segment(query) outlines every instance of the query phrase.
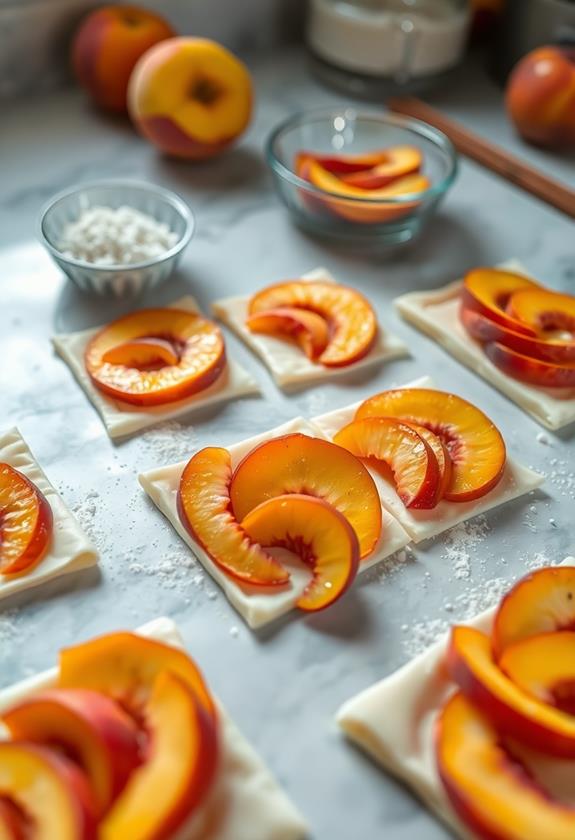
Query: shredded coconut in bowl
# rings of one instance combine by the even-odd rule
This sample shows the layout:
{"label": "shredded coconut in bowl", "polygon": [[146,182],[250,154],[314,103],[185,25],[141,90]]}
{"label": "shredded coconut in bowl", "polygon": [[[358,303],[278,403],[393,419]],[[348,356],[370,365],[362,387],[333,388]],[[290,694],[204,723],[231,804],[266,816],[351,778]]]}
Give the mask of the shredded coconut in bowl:
{"label": "shredded coconut in bowl", "polygon": [[132,265],[160,256],[175,246],[179,236],[165,224],[129,206],[122,206],[116,209],[104,206],[94,206],[82,211],[78,219],[65,226],[58,248],[65,257],[82,260],[99,266]]}

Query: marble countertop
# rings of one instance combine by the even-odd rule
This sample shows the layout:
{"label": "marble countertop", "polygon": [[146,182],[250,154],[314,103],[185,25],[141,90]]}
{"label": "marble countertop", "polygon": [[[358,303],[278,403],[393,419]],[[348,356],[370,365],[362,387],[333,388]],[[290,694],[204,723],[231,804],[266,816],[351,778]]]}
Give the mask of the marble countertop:
{"label": "marble countertop", "polygon": [[[47,473],[93,537],[103,556],[100,569],[64,578],[0,605],[0,685],[4,685],[53,663],[59,647],[107,630],[134,627],[161,614],[173,616],[213,687],[305,815],[317,840],[368,840],[383,835],[391,840],[439,840],[447,833],[412,796],[345,742],[331,721],[340,703],[405,662],[416,644],[496,586],[492,580],[514,577],[535,561],[557,562],[574,549],[570,533],[575,485],[571,429],[556,435],[545,432],[509,401],[397,317],[390,303],[401,291],[439,287],[472,266],[519,257],[534,274],[556,289],[574,289],[573,224],[565,217],[470,162],[462,161],[460,177],[429,229],[412,245],[377,256],[359,256],[312,239],[293,227],[274,194],[261,154],[264,138],[278,120],[301,108],[344,101],[310,80],[303,54],[290,50],[253,62],[258,102],[256,120],[241,145],[221,159],[197,166],[163,160],[122,121],[110,120],[92,111],[76,91],[4,106],[0,136],[0,383],[2,427],[17,424]],[[432,374],[438,384],[474,401],[501,427],[512,454],[548,475],[543,490],[488,514],[478,525],[430,541],[400,561],[366,575],[337,606],[318,616],[295,616],[256,636],[248,630],[143,494],[136,480],[137,471],[180,457],[199,445],[231,443],[299,415],[313,415],[424,374]],[[288,395],[280,393],[256,358],[229,335],[230,353],[258,377],[264,398],[250,398],[207,411],[170,433],[162,429],[114,446],[65,365],[51,353],[49,338],[52,333],[95,325],[119,313],[123,305],[84,297],[64,281],[34,239],[37,210],[53,193],[73,183],[107,176],[147,178],[181,192],[197,215],[198,228],[177,276],[145,302],[169,301],[188,289],[205,305],[214,297],[255,289],[268,282],[324,265],[341,280],[357,286],[375,303],[384,325],[407,341],[413,357],[390,364],[381,370]],[[505,124],[497,90],[474,64],[434,103],[571,182],[574,162],[521,147]],[[463,551],[468,577],[462,577],[455,566]]]}

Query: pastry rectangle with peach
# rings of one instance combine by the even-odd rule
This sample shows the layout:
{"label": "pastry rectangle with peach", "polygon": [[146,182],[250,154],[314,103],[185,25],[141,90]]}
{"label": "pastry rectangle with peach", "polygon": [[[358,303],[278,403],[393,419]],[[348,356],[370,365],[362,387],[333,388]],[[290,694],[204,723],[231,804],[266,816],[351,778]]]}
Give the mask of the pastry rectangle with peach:
{"label": "pastry rectangle with peach", "polygon": [[437,342],[454,357],[484,378],[547,428],[555,430],[575,421],[575,298],[548,291],[531,278],[519,262],[511,261],[495,269],[476,269],[468,273],[465,280],[459,280],[435,291],[409,293],[396,299],[395,305],[403,317]]}
{"label": "pastry rectangle with peach", "polygon": [[319,268],[296,280],[273,284],[252,296],[233,297],[217,301],[212,305],[213,313],[237,334],[263,361],[279,386],[288,387],[321,381],[372,365],[376,365],[409,354],[405,344],[378,325],[374,310],[364,297],[353,289],[339,285],[327,270]]}
{"label": "pastry rectangle with peach", "polygon": [[198,305],[192,297],[188,296],[163,309],[137,311],[103,328],[55,336],[52,342],[100,415],[111,439],[126,436],[163,421],[183,416],[197,409],[258,392],[257,383],[238,363],[226,358],[224,341],[217,327],[201,316]]}
{"label": "pastry rectangle with peach", "polygon": [[252,628],[260,627],[298,607],[305,610],[326,608],[347,589],[356,573],[371,566],[405,546],[410,539],[395,519],[382,509],[373,481],[361,463],[351,454],[327,441],[314,425],[297,418],[280,427],[225,449],[211,446],[198,452],[188,461],[140,474],[141,485],[223,590],[233,606]]}
{"label": "pastry rectangle with peach", "polygon": [[25,590],[57,576],[86,568],[97,563],[98,554],[57,492],[49,482],[18,430],[14,428],[0,434],[0,598]]}
{"label": "pastry rectangle with peach", "polygon": [[494,424],[476,407],[456,395],[435,391],[431,378],[425,377],[401,388],[388,390],[369,399],[317,417],[310,421],[328,437],[364,459],[376,483],[384,508],[394,516],[416,543],[437,535],[459,523],[527,493],[542,484],[543,477],[507,456],[503,439]]}

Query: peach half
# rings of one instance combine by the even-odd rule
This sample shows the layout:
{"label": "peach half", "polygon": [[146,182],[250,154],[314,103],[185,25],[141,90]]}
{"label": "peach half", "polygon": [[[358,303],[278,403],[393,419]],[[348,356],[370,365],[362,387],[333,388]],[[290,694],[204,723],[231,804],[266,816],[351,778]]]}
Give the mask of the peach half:
{"label": "peach half", "polygon": [[252,542],[231,511],[230,486],[232,475],[230,452],[223,448],[208,447],[198,452],[190,459],[182,474],[178,490],[177,503],[180,520],[193,537],[204,549],[215,563],[226,573],[243,582],[263,586],[278,586],[289,582],[289,574],[280,563],[258,545]]}
{"label": "peach half", "polygon": [[48,549],[53,529],[53,515],[49,502],[33,482],[20,472],[6,463],[0,463],[0,574],[7,575],[25,572],[40,561]]}
{"label": "peach half", "polygon": [[289,307],[313,312],[326,320],[330,331],[330,339],[325,350],[317,357],[320,363],[329,367],[343,367],[358,361],[369,353],[376,339],[378,327],[375,313],[370,303],[356,290],[339,284],[317,281],[292,280],[270,285],[254,295],[250,301],[248,310],[249,318],[278,308]]}
{"label": "peach half", "polygon": [[433,508],[437,503],[440,484],[440,474],[437,459],[432,448],[422,436],[412,427],[397,420],[380,417],[368,417],[360,420],[356,420],[342,428],[334,437],[334,443],[362,458],[374,458],[387,464],[391,469],[398,495],[407,508],[424,509]]}
{"label": "peach half", "polygon": [[[123,402],[144,407],[164,404],[190,397],[212,385],[222,373],[226,364],[225,346],[221,332],[215,324],[195,313],[171,308],[138,310],[107,325],[94,336],[87,345],[84,356],[85,367],[94,386],[106,395]],[[138,359],[134,354],[134,342],[142,339],[151,340],[156,346],[151,350],[154,364],[150,364],[150,341],[141,352],[139,366],[132,366]],[[166,363],[167,348],[162,349],[164,342],[177,359],[176,364]],[[124,359],[120,362],[110,362],[110,353],[114,359]]]}
{"label": "peach half", "polygon": [[332,605],[351,585],[357,573],[359,562],[359,545],[355,532],[345,517],[331,505],[319,498],[300,494],[289,494],[268,499],[249,512],[242,522],[242,526],[253,541],[267,547],[283,547],[295,553],[312,570],[312,579],[295,604],[304,611],[317,611]]}
{"label": "peach half", "polygon": [[532,777],[522,764],[502,744],[501,735],[484,714],[460,693],[456,693],[446,704],[438,720],[436,731],[435,747],[438,772],[451,804],[458,815],[477,837],[483,840],[569,840],[575,835],[575,809],[554,799]]}
{"label": "peach half", "polygon": [[114,701],[100,693],[84,689],[54,689],[30,696],[7,711],[2,718],[2,722],[8,729],[13,740],[22,741],[31,741],[54,748],[74,758],[84,771],[92,789],[100,814],[105,812],[122,789],[131,773],[139,763],[139,743],[137,725]]}
{"label": "peach half", "polygon": [[549,706],[526,693],[502,672],[493,658],[490,638],[478,630],[465,626],[457,626],[452,628],[447,657],[447,664],[452,678],[466,697],[488,716],[495,727],[505,735],[545,754],[566,758],[575,758],[575,718]]}
{"label": "peach half", "polygon": [[139,131],[158,148],[169,155],[191,159],[200,159],[218,154],[240,136],[247,126],[250,119],[252,107],[252,87],[249,73],[245,65],[224,47],[207,39],[184,37],[175,37],[162,42],[149,50],[138,62],[131,76],[128,92],[128,104],[131,117]]}
{"label": "peach half", "polygon": [[249,316],[246,321],[246,325],[252,332],[265,334],[277,337],[288,337],[293,339],[300,347],[308,358],[313,361],[325,351],[330,339],[328,323],[324,317],[312,311],[294,307],[276,307],[278,308],[263,311]]}
{"label": "peach half", "polygon": [[465,502],[481,497],[495,487],[501,478],[505,466],[506,456],[505,444],[499,431],[484,413],[470,403],[455,395],[430,389],[405,388],[386,391],[367,399],[357,410],[356,419],[377,416],[395,418],[425,427],[439,437],[448,449],[452,467],[449,483],[444,491],[444,499],[454,502]]}
{"label": "peach half", "polygon": [[230,495],[234,516],[242,523],[249,513],[266,500],[292,493],[314,496],[326,501],[342,514],[356,533],[362,558],[371,553],[380,538],[382,526],[382,511],[380,499],[373,479],[361,461],[349,452],[333,443],[298,433],[275,438],[261,444],[248,453],[236,468],[231,481]]}
{"label": "peach half", "polygon": [[536,337],[536,331],[508,313],[506,308],[512,295],[522,289],[539,289],[539,285],[522,275],[500,269],[488,267],[478,267],[466,274],[461,294],[461,300],[464,307],[478,312],[498,324],[506,328],[532,337]]}

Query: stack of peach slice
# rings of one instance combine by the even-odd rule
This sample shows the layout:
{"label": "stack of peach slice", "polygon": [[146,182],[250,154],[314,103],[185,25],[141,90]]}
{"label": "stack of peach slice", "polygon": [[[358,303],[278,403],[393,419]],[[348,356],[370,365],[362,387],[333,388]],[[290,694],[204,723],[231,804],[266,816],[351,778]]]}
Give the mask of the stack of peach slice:
{"label": "stack of peach slice", "polygon": [[12,575],[27,573],[43,558],[49,546],[53,530],[53,516],[51,507],[46,498],[33,482],[20,472],[6,463],[0,463],[0,575]]}
{"label": "stack of peach slice", "polygon": [[[406,197],[420,193],[428,189],[430,185],[429,179],[420,173],[423,156],[418,148],[408,145],[391,147],[362,155],[324,155],[303,151],[296,156],[295,169],[297,175],[322,191],[342,198],[306,196],[306,201],[315,209],[326,209],[350,221],[361,223],[376,223],[392,221],[415,209],[420,203],[416,200],[403,202],[399,205],[388,200]],[[361,201],[366,199],[370,201],[362,205]]]}
{"label": "stack of peach slice", "polygon": [[452,502],[464,502],[479,498],[494,488],[501,478],[506,463],[506,451],[503,439],[497,428],[478,408],[456,395],[429,389],[406,388],[387,391],[371,397],[360,405],[353,421],[335,434],[334,441],[359,457],[376,461],[390,471],[399,496],[407,508],[432,509],[442,499]]}
{"label": "stack of peach slice", "polygon": [[575,753],[575,568],[541,569],[520,581],[502,601],[497,611],[491,637],[471,627],[454,626],[447,655],[447,667],[459,690],[448,700],[438,720],[436,735],[436,754],[439,773],[454,810],[479,837],[494,840],[567,840],[575,837],[575,808],[564,799],[574,797],[573,762]]}
{"label": "stack of peach slice", "polygon": [[233,471],[229,452],[222,448],[206,448],[194,455],[183,470],[178,491],[178,510],[183,525],[219,568],[243,585],[265,588],[270,594],[289,583],[290,573],[267,549],[275,547],[285,548],[297,555],[311,570],[312,578],[297,601],[297,606],[306,611],[316,611],[329,606],[343,594],[354,580],[360,559],[371,553],[380,538],[382,523],[381,503],[373,480],[364,465],[346,450],[325,440],[297,433],[268,440],[251,450]]}
{"label": "stack of peach slice", "polygon": [[292,280],[268,286],[253,296],[249,303],[246,325],[253,332],[291,338],[299,345],[309,359],[327,367],[344,367],[358,361],[369,353],[377,336],[377,319],[369,302],[356,290],[339,284],[317,281]]}
{"label": "stack of peach slice", "polygon": [[181,650],[129,633],[116,633],[61,651],[57,686],[29,696],[4,713],[1,721],[11,738],[0,744],[0,838],[19,840],[170,840],[195,815],[213,784],[218,765],[218,717],[213,700],[195,663]]}
{"label": "stack of peach slice", "polygon": [[512,377],[532,385],[548,388],[575,387],[575,297],[550,291],[521,275],[492,268],[477,268],[467,274],[462,292],[460,316],[463,324],[471,336],[482,343],[486,355],[500,369]]}
{"label": "stack of peach slice", "polygon": [[86,369],[94,386],[104,394],[122,402],[143,407],[162,405],[189,397],[211,386],[222,373],[226,365],[225,344],[219,328],[213,323],[194,312],[172,308],[139,310],[110,323],[95,335],[86,347],[84,358]]}

